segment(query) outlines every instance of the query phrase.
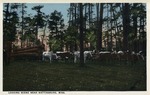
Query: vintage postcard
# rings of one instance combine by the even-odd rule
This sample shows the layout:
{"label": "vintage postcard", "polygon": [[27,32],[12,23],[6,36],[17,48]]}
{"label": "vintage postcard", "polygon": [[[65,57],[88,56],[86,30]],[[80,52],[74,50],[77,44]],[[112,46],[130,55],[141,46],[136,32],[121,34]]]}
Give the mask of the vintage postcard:
{"label": "vintage postcard", "polygon": [[32,1],[6,0],[8,1],[1,0],[0,16],[1,24],[0,23],[1,35],[1,63],[0,70],[1,68],[0,86],[2,95],[11,94],[51,94],[49,95],[58,94],[74,94],[89,95],[93,94],[100,95],[98,94],[107,95],[113,94],[122,95],[149,95],[149,64],[148,66],[149,60],[149,45],[148,43],[149,37],[148,33],[149,29],[149,8],[150,4],[148,0],[128,1],[123,0],[119,1],[110,1],[98,0],[90,1],[86,0],[82,1],[62,0],[56,1],[38,0]]}

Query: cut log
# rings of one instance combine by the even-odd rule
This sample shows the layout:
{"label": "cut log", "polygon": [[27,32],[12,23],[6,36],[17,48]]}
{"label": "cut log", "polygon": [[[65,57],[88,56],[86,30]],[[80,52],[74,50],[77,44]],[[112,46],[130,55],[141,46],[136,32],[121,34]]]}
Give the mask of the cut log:
{"label": "cut log", "polygon": [[13,52],[14,54],[17,53],[21,53],[30,52],[28,53],[32,52],[36,52],[41,51],[37,48],[31,48],[33,49],[28,49],[20,51],[17,51]]}
{"label": "cut log", "polygon": [[12,51],[10,55],[11,57],[11,59],[30,59],[31,57],[31,59],[35,57],[39,59],[40,61],[42,57],[42,55],[43,47],[41,46],[37,46],[35,47],[22,48],[18,49],[13,49],[13,53]]}
{"label": "cut log", "polygon": [[27,50],[38,49],[42,48],[42,46],[34,46],[36,47],[31,47],[23,48],[13,49],[14,52],[19,51]]}
{"label": "cut log", "polygon": [[20,53],[18,54],[11,54],[11,57],[19,56],[26,55],[34,55],[39,56],[39,54],[37,53]]}

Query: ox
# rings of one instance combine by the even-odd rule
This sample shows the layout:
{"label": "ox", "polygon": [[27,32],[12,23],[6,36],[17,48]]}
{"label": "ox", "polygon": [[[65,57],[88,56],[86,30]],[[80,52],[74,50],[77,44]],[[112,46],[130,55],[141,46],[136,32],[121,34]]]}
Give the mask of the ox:
{"label": "ox", "polygon": [[72,58],[72,53],[67,51],[63,52],[64,51],[57,51],[56,53],[58,57],[62,60],[67,60],[71,58]]}
{"label": "ox", "polygon": [[[87,58],[91,58],[92,56],[92,51],[84,51],[84,63],[85,63]],[[77,63],[77,61],[80,57],[80,52],[79,51],[75,51],[74,54],[74,63]]]}
{"label": "ox", "polygon": [[138,59],[140,59],[144,61],[146,60],[144,56],[142,51],[140,51],[137,53]]}
{"label": "ox", "polygon": [[129,51],[126,52],[120,51],[117,53],[118,55],[119,60],[123,60],[127,62],[129,62],[129,61],[133,63],[134,63],[141,60],[142,61],[143,60],[144,62],[144,58],[140,50],[138,53],[136,53],[133,51],[129,52]]}
{"label": "ox", "polygon": [[48,58],[50,62],[51,63],[53,59],[58,59],[59,58],[56,53],[51,52],[53,51],[47,52],[48,51],[44,52],[43,51],[42,58],[43,62],[45,59],[46,58]]}
{"label": "ox", "polygon": [[98,53],[98,57],[96,59],[100,61],[110,61],[111,56],[111,52],[107,51],[101,51]]}

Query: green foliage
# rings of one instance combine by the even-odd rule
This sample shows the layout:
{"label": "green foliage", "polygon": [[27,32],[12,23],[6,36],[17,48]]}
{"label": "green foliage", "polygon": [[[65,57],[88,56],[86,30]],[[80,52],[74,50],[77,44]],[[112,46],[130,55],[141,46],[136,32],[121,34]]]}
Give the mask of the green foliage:
{"label": "green foliage", "polygon": [[[70,8],[68,9],[69,21],[69,26],[67,30],[64,29],[64,24],[63,13],[59,12],[55,10],[47,16],[41,11],[44,6],[40,5],[36,6],[34,6],[31,10],[37,11],[35,15],[31,14],[26,14],[26,4],[24,3],[4,3],[3,6],[3,36],[4,40],[15,41],[16,39],[16,31],[20,32],[21,28],[23,27],[21,39],[23,41],[35,42],[38,32],[38,28],[43,29],[44,26],[44,31],[46,31],[48,27],[49,28],[51,36],[51,37],[48,42],[54,45],[50,45],[53,49],[56,48],[56,50],[60,50],[60,46],[61,47],[65,45],[71,46],[74,48],[76,45],[79,46],[79,33],[78,33],[80,21],[79,14],[79,8],[78,3],[72,3],[70,4]],[[120,51],[122,49],[123,39],[123,25],[122,21],[123,17],[122,12],[123,14],[124,3],[103,3],[104,7],[103,27],[103,31],[102,44],[105,44],[105,48],[111,48],[111,44],[113,45],[112,47],[118,47]],[[129,9],[130,30],[128,29],[129,34],[127,38],[128,40],[128,44],[133,47],[130,48],[137,47],[132,44],[136,43],[137,43],[139,47],[143,47],[143,43],[146,43],[146,23],[147,25],[146,18],[146,4],[144,3],[129,3],[130,11]],[[100,16],[100,12],[97,12],[93,10],[96,4],[90,3],[84,3],[83,10],[83,14],[84,16],[83,20],[84,24],[83,27],[86,28],[84,32],[85,32],[84,36],[85,36],[84,42],[91,43],[91,47],[94,48],[96,47],[96,37],[97,35],[96,31],[98,31],[97,27],[97,17],[95,16]],[[111,38],[112,36],[113,41],[111,42]],[[99,8],[95,10],[100,10],[100,8]],[[116,42],[117,44],[113,43]],[[144,47],[143,50],[145,49]]]}
{"label": "green foliage", "polygon": [[[122,45],[123,43],[123,39],[128,39],[128,41],[127,43],[131,48],[136,47],[141,47],[139,46],[143,44],[138,43],[144,38],[141,38],[142,35],[141,35],[140,31],[145,30],[146,20],[146,5],[143,3],[130,3],[128,4],[129,10],[128,15],[127,14],[127,11],[124,12],[124,16],[123,14],[123,10],[126,9],[124,5],[126,4],[122,3],[115,3],[111,4],[107,3],[106,5],[105,3],[105,9],[104,9],[106,12],[103,19],[104,23],[103,25],[104,29],[103,33],[104,33],[103,41],[104,39],[108,39],[105,44],[106,44],[106,47],[113,42],[109,42],[110,38],[113,37],[113,40],[118,43],[116,44],[111,44],[117,48],[117,47],[121,47],[118,49],[121,50],[123,49]],[[127,31],[123,33],[122,31],[124,31],[123,26],[123,24],[125,24],[124,27],[128,26],[127,25],[128,22],[129,29],[128,27],[126,30]],[[127,17],[128,16],[128,20],[127,23],[123,23],[122,21],[123,19]],[[123,35],[127,34],[127,37]],[[138,46],[134,46],[134,44],[136,45],[140,45]],[[112,32],[112,36],[111,34],[110,32]],[[106,32],[104,32],[104,31],[108,31]],[[126,14],[127,16],[125,16]],[[128,49],[130,49],[129,47]],[[121,6],[122,5],[124,6]],[[142,39],[139,39],[140,38]]]}
{"label": "green foliage", "polygon": [[44,21],[45,23],[44,16],[45,18],[45,13],[41,12],[41,9],[45,6],[37,5],[39,6],[35,6],[31,9],[34,10],[38,13],[35,15],[34,14],[33,20],[33,24],[36,28],[35,29],[35,37],[37,41],[38,30],[39,28],[43,28],[44,26]]}
{"label": "green foliage", "polygon": [[65,43],[70,45],[74,45],[76,41],[78,43],[79,43],[79,39],[77,38],[79,38],[79,34],[78,33],[77,28],[72,26],[71,28],[71,26],[69,27],[68,28],[64,36],[65,38]]}
{"label": "green foliage", "polygon": [[29,17],[25,17],[24,20],[25,24],[24,25],[24,34],[22,38],[24,39],[22,40],[28,40],[32,42],[34,42],[36,40],[35,36],[35,32],[33,31],[35,31],[33,19]]}
{"label": "green foliage", "polygon": [[[11,41],[11,42],[15,40],[16,38],[15,34],[16,36],[16,33],[17,25],[19,21],[19,19],[16,9],[18,9],[19,5],[14,3],[15,4],[11,4],[5,3],[4,5],[6,8],[4,8],[4,14],[3,12],[4,17],[3,22],[3,36],[4,40]],[[7,10],[8,9],[9,9],[10,6],[11,11]]]}
{"label": "green foliage", "polygon": [[49,22],[48,23],[48,27],[50,30],[50,34],[51,34],[49,38],[49,45],[53,51],[60,50],[61,50],[64,40],[64,18],[63,20],[61,12],[59,12],[55,10],[55,11],[51,13],[48,20]]}
{"label": "green foliage", "polygon": [[54,38],[50,38],[49,42],[49,46],[53,52],[60,51],[61,51],[61,43],[58,39]]}
{"label": "green foliage", "polygon": [[86,31],[85,41],[90,43],[91,45],[91,49],[90,47],[91,50],[96,49],[96,36],[93,30],[94,29],[88,29],[90,30]]}
{"label": "green foliage", "polygon": [[48,29],[49,28],[53,33],[54,31],[57,36],[59,33],[60,31],[61,33],[61,31],[64,27],[64,19],[62,18],[63,14],[62,16],[61,12],[59,12],[55,10],[55,11],[50,14],[49,23]]}

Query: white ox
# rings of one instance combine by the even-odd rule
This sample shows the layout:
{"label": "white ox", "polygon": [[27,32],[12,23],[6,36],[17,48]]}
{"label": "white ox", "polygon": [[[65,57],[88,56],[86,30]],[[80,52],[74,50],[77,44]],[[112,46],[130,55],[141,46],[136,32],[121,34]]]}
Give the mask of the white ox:
{"label": "white ox", "polygon": [[144,62],[146,60],[144,56],[142,51],[138,51],[140,52],[136,53],[139,59],[141,58]]}
{"label": "white ox", "polygon": [[[52,59],[58,59],[58,57],[55,52],[54,54],[51,50],[50,52],[46,51],[47,52],[43,52],[42,57],[43,62],[45,59],[46,58],[48,58],[51,64],[52,60]],[[53,57],[54,57],[55,58],[53,58]]]}
{"label": "white ox", "polygon": [[[86,61],[87,57],[92,57],[92,51],[84,51],[84,64]],[[80,57],[80,52],[79,51],[75,51],[74,54],[74,63],[77,63],[77,61]]]}

